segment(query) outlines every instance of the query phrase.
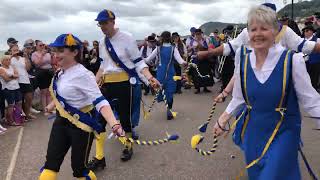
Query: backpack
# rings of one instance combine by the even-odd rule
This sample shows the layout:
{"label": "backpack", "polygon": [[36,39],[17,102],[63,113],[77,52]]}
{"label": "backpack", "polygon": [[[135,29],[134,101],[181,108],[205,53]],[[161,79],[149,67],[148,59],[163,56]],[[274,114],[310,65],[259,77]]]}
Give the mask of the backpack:
{"label": "backpack", "polygon": [[22,124],[24,122],[25,118],[23,115],[21,108],[16,105],[14,105],[13,109],[12,118],[14,122],[18,124]]}

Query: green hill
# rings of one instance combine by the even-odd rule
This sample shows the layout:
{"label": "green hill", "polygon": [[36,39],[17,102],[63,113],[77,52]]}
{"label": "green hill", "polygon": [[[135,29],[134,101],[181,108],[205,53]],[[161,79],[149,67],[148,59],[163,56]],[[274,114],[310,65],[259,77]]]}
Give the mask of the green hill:
{"label": "green hill", "polygon": [[204,24],[200,26],[200,27],[204,33],[204,34],[208,35],[213,32],[216,30],[214,29],[218,29],[219,31],[220,32],[229,25],[239,25],[239,27],[243,27],[246,25],[242,24],[236,24],[230,23],[214,22],[208,22]]}
{"label": "green hill", "polygon": [[[314,0],[310,1],[303,1],[298,3],[294,3],[294,17],[308,17],[312,15],[316,12],[320,12],[320,0]],[[286,14],[290,16],[291,16],[291,12],[292,12],[291,8],[291,4],[288,4],[278,12],[279,16],[282,16]],[[291,2],[290,0],[289,2]]]}

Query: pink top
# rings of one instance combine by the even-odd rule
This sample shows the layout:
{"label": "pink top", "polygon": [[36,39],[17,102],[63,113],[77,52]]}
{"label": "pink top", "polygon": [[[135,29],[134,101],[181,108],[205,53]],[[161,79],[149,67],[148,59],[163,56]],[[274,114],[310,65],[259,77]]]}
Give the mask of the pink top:
{"label": "pink top", "polygon": [[45,53],[44,55],[41,53],[37,51],[33,53],[31,58],[33,63],[38,67],[42,69],[50,69],[52,68],[51,63],[51,55],[49,53]]}

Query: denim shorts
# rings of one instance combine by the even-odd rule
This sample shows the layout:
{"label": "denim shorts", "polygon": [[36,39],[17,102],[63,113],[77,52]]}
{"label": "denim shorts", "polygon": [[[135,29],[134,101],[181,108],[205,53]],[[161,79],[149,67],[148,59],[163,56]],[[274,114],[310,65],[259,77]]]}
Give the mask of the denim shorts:
{"label": "denim shorts", "polygon": [[3,91],[2,89],[6,102],[7,100],[8,105],[12,105],[21,101],[22,101],[22,95],[20,91],[20,89],[12,90],[4,89]]}

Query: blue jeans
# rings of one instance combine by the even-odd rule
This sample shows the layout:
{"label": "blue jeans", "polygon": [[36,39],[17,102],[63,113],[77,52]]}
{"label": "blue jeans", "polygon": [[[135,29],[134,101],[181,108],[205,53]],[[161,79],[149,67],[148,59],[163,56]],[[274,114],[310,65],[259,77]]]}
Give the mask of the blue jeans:
{"label": "blue jeans", "polygon": [[142,94],[141,83],[137,82],[137,84],[133,85],[132,88],[132,98],[131,117],[131,121],[132,127],[137,127],[139,125],[140,115],[140,103]]}

